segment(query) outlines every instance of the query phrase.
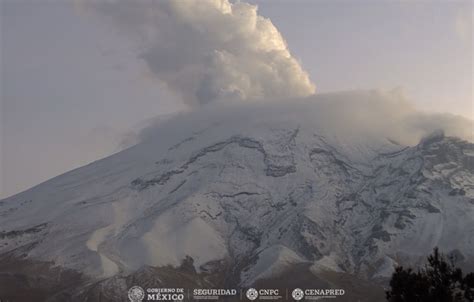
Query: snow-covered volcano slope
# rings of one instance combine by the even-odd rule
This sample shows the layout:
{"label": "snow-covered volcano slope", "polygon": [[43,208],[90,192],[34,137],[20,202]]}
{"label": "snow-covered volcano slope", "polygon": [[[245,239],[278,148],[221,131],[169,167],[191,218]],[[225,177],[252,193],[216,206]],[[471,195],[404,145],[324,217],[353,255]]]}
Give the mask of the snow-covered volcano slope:
{"label": "snow-covered volcano slope", "polygon": [[223,260],[238,269],[240,284],[249,284],[258,279],[281,273],[290,265],[308,263],[315,274],[322,270],[352,273],[369,279],[388,276],[396,263],[416,262],[437,246],[447,252],[454,252],[467,263],[474,263],[474,144],[436,132],[411,147],[402,142],[415,139],[423,131],[409,127],[409,118],[393,111],[397,104],[385,108],[383,96],[372,93],[358,93],[355,100],[345,101],[345,95],[322,96],[292,104],[270,106],[263,104],[241,107],[224,106],[176,117],[144,132],[141,143],[120,153],[57,177],[34,188],[0,202],[0,255],[7,253],[41,261],[53,261],[55,265],[79,271],[94,279],[132,273],[143,266],[179,265],[186,256],[192,256],[196,270],[204,270],[216,260]]}

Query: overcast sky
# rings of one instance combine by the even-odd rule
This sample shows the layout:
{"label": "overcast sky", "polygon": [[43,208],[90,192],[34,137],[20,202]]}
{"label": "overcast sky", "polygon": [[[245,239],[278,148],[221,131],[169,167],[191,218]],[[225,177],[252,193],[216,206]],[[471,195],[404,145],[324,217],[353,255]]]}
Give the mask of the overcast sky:
{"label": "overcast sky", "polygon": [[[134,51],[129,39],[94,17],[83,14],[69,1],[1,0],[1,50],[0,165],[0,198],[16,193],[66,171],[108,155],[118,150],[125,134],[148,118],[181,110],[185,107],[152,76]],[[293,55],[299,60],[320,92],[353,89],[400,89],[423,110],[447,112],[473,118],[472,89],[473,85],[472,66],[472,1],[381,1],[249,1],[258,4],[260,14],[269,18],[284,36]]]}

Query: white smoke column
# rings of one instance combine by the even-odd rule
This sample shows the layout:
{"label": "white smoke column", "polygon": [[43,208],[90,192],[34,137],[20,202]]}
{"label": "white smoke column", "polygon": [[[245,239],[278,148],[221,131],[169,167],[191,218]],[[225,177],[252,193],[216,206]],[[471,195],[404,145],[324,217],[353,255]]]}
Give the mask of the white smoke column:
{"label": "white smoke column", "polygon": [[258,15],[257,6],[241,2],[231,3],[227,0],[202,0],[174,1],[170,0],[148,1],[113,0],[83,3],[85,7],[108,17],[123,31],[132,37],[139,43],[140,57],[144,59],[152,72],[172,90],[180,94],[183,100],[190,105],[201,105],[217,99],[234,99],[245,100],[280,97],[300,97],[314,94],[315,87],[299,63],[291,54],[284,39],[270,20]]}

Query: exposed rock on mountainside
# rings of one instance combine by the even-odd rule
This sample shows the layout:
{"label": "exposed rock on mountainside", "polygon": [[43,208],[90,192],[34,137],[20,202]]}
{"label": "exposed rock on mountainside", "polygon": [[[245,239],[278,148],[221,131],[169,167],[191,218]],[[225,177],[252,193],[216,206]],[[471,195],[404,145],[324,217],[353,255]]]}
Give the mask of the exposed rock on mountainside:
{"label": "exposed rock on mountainside", "polygon": [[[170,287],[176,279],[176,286],[247,286],[271,280],[285,280],[295,268],[333,286],[335,276],[362,282],[377,282],[390,276],[396,264],[418,264],[436,245],[446,252],[456,254],[465,267],[472,269],[474,262],[474,144],[437,132],[413,146],[402,145],[389,138],[354,130],[338,130],[308,116],[317,116],[310,104],[302,111],[265,114],[262,109],[249,116],[236,115],[233,119],[219,119],[214,123],[206,121],[192,121],[175,131],[173,123],[160,127],[154,136],[135,146],[112,156],[55,178],[34,188],[0,202],[0,254],[3,262],[13,259],[22,263],[16,267],[2,265],[0,278],[4,280],[28,280],[32,287],[38,286],[53,301],[67,290],[70,299],[94,298],[107,292],[117,302],[132,282],[158,287],[165,283]],[[31,279],[32,269],[43,270],[37,263],[46,263],[65,273],[63,288],[58,282],[48,287]],[[30,271],[21,268],[29,262],[36,263]],[[187,259],[192,262],[183,269],[182,262]]]}

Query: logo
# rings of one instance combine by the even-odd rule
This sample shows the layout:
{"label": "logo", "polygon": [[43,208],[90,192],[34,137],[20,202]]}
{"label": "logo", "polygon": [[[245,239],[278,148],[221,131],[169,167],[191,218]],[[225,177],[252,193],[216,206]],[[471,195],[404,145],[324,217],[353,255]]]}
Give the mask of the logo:
{"label": "logo", "polygon": [[194,300],[220,300],[221,297],[226,297],[237,296],[237,290],[235,289],[208,289],[196,288],[192,290]]}
{"label": "logo", "polygon": [[256,300],[258,297],[258,292],[257,290],[253,288],[249,288],[246,293],[246,297],[250,300]]}
{"label": "logo", "polygon": [[[323,299],[336,298],[339,296],[343,296],[345,293],[344,289],[337,289],[327,288],[325,289],[306,289],[301,293],[302,295],[302,299],[304,296],[308,300],[316,300]],[[299,300],[294,296],[296,289],[294,290],[292,294],[295,299],[295,300]]]}
{"label": "logo", "polygon": [[185,292],[184,288],[149,288],[145,291],[147,292],[147,301],[183,301],[185,297],[184,292],[185,294]]}
{"label": "logo", "polygon": [[145,291],[139,286],[134,286],[130,288],[128,292],[128,297],[131,302],[140,302],[144,299],[145,295]]}
{"label": "logo", "polygon": [[297,301],[301,300],[302,298],[303,300],[304,294],[304,293],[302,289],[298,288],[297,288],[292,291],[292,295],[293,299],[295,299]]}

